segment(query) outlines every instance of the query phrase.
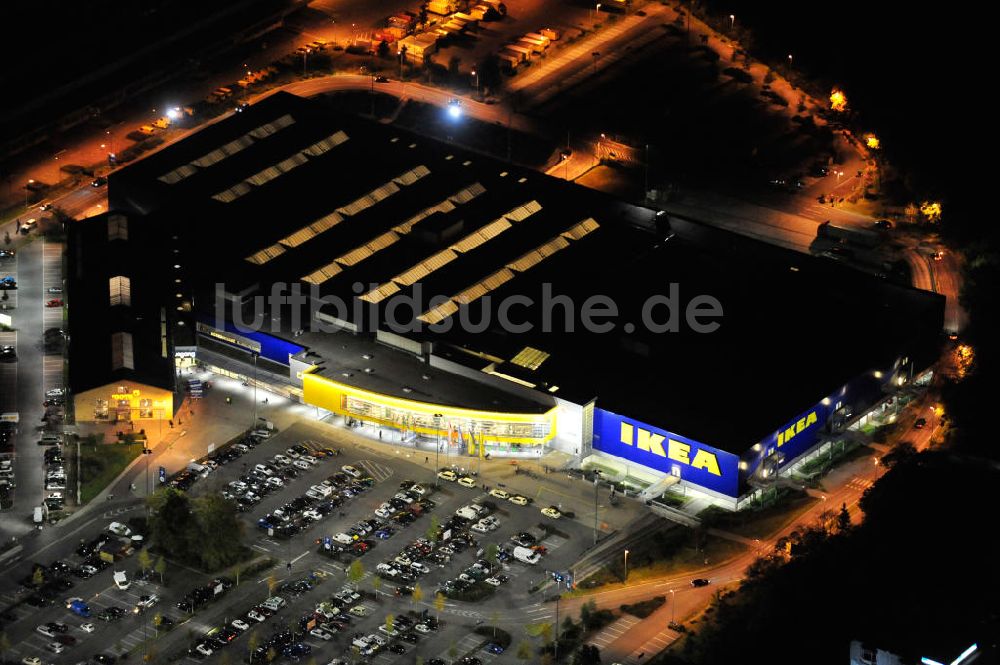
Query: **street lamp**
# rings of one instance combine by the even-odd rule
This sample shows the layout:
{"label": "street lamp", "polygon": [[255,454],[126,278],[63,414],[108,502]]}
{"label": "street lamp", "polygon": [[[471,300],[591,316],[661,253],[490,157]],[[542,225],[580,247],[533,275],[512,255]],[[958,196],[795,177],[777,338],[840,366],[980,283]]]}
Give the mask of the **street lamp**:
{"label": "street lamp", "polygon": [[731,31],[735,30],[734,29],[735,20],[735,16],[734,14],[730,14],[729,16],[731,24]]}
{"label": "street lamp", "polygon": [[443,415],[439,413],[435,413],[434,416],[436,434],[435,445],[435,467],[433,471],[434,475],[434,482],[436,488],[439,483],[437,473],[439,469],[440,437],[440,421]]}
{"label": "street lamp", "polygon": [[471,70],[471,74],[474,78],[475,83],[474,85],[476,90],[477,98],[481,97],[480,92],[479,83],[479,75],[475,69]]}
{"label": "street lamp", "polygon": [[628,567],[628,560],[629,550],[625,548],[624,553],[624,582],[627,583]]}
{"label": "street lamp", "polygon": [[594,485],[594,543],[597,544],[599,538],[598,523],[599,525],[598,512],[598,502],[599,482],[601,474],[601,470],[594,470]]}
{"label": "street lamp", "polygon": [[675,589],[670,589],[671,599],[671,624],[675,624]]}
{"label": "street lamp", "polygon": [[29,179],[25,187],[25,208],[27,208],[29,204],[29,198],[31,190],[31,186],[35,183],[35,179]]}
{"label": "street lamp", "polygon": [[874,480],[877,481],[878,475],[878,470],[880,461],[878,457],[873,457],[874,469]]}

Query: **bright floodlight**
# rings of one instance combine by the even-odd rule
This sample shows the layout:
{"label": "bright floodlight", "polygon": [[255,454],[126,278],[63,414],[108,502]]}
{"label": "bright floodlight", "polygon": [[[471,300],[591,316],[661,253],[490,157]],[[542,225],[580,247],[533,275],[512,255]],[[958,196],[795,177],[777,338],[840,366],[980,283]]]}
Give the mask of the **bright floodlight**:
{"label": "bright floodlight", "polygon": [[167,111],[167,117],[171,119],[171,120],[175,120],[179,118],[181,114],[179,108],[172,108]]}
{"label": "bright floodlight", "polygon": [[458,119],[462,114],[462,109],[460,105],[456,102],[450,102],[448,108],[448,112],[449,116],[453,119]]}

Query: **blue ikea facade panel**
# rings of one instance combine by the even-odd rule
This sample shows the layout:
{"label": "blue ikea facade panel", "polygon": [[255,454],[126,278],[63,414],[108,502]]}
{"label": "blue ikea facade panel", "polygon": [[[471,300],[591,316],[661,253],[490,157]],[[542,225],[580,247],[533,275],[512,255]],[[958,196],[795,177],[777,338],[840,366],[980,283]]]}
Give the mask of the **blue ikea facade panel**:
{"label": "blue ikea facade panel", "polygon": [[593,448],[606,454],[624,459],[660,472],[676,476],[685,481],[729,497],[738,498],[739,486],[739,457],[733,454],[647,424],[614,413],[597,407],[594,414]]}

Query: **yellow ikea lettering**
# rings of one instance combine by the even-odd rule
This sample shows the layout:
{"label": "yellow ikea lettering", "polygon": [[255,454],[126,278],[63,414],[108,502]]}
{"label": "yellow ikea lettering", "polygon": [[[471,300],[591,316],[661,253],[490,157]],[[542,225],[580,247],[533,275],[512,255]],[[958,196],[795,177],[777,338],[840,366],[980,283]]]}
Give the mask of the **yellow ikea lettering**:
{"label": "yellow ikea lettering", "polygon": [[721,473],[716,456],[704,450],[698,450],[691,464],[695,468],[701,468],[716,476],[721,476]]}
{"label": "yellow ikea lettering", "polygon": [[782,446],[795,436],[819,421],[817,415],[814,410],[806,416],[800,419],[795,423],[784,430],[779,432],[777,436],[777,447]]}
{"label": "yellow ikea lettering", "polygon": [[671,439],[668,444],[668,457],[672,460],[686,464],[690,464],[689,454],[690,452],[690,446],[682,442]]}
{"label": "yellow ikea lettering", "polygon": [[636,428],[631,423],[620,422],[620,439],[621,443],[632,446],[659,456],[703,470],[717,476],[721,476],[721,470],[716,455],[706,450],[696,448],[693,459],[691,457],[691,445],[684,442],[672,439],[667,440],[667,447],[664,451],[663,442],[667,437],[641,428]]}
{"label": "yellow ikea lettering", "polygon": [[634,426],[628,423],[622,422],[620,424],[620,442],[629,445],[633,445],[633,436]]}
{"label": "yellow ikea lettering", "polygon": [[637,446],[640,450],[644,450],[662,457],[666,456],[662,443],[665,437],[661,435],[653,433],[643,429],[639,429],[637,437]]}

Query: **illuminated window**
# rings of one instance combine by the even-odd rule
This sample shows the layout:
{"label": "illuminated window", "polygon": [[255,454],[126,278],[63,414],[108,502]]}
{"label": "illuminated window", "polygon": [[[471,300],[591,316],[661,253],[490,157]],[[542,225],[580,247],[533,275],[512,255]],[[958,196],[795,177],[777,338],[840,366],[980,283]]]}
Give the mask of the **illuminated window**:
{"label": "illuminated window", "polygon": [[130,278],[123,276],[116,276],[109,279],[110,303],[111,306],[122,305],[131,306],[131,301]]}
{"label": "illuminated window", "polygon": [[154,414],[153,403],[151,399],[140,399],[139,404],[139,418],[153,418]]}
{"label": "illuminated window", "polygon": [[120,240],[128,241],[128,227],[127,218],[122,215],[109,215],[108,220],[108,237],[109,241]]}
{"label": "illuminated window", "polygon": [[134,370],[133,343],[132,334],[127,332],[118,332],[112,334],[111,338],[112,352],[112,369],[115,370],[126,368]]}
{"label": "illuminated window", "polygon": [[105,420],[109,418],[109,404],[108,400],[102,399],[96,399],[95,404],[94,418],[97,420]]}

